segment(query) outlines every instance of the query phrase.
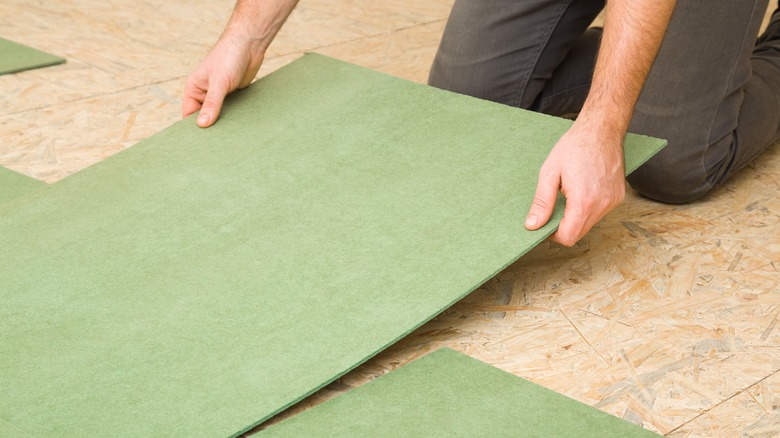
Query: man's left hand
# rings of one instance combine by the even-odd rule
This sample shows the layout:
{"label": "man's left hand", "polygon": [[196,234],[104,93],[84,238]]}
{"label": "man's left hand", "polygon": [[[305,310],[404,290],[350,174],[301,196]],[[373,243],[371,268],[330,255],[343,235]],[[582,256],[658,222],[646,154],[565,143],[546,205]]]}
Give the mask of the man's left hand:
{"label": "man's left hand", "polygon": [[526,229],[535,230],[546,224],[552,213],[559,189],[566,198],[564,216],[557,231],[552,236],[552,240],[566,246],[572,246],[579,240],[604,216],[623,201],[626,189],[622,144],[623,140],[622,135],[595,129],[584,121],[578,120],[561,138],[556,144],[541,168],[535,197],[525,223]]}

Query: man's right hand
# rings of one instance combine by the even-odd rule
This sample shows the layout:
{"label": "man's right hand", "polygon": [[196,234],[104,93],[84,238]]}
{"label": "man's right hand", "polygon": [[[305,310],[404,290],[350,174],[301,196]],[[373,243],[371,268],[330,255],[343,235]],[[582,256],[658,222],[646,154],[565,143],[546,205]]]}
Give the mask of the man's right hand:
{"label": "man's right hand", "polygon": [[183,94],[182,111],[183,118],[199,110],[197,121],[198,126],[205,128],[215,123],[219,116],[225,96],[234,90],[248,86],[252,81],[260,68],[267,48],[299,0],[238,0],[231,17],[223,34],[206,57],[188,77]]}
{"label": "man's right hand", "polygon": [[234,90],[248,86],[256,75],[262,63],[264,56],[264,52],[258,49],[249,38],[225,34],[218,41],[207,56],[188,77],[183,94],[182,107],[183,118],[199,110],[201,111],[197,119],[197,125],[203,128],[211,126],[218,119],[225,96]]}

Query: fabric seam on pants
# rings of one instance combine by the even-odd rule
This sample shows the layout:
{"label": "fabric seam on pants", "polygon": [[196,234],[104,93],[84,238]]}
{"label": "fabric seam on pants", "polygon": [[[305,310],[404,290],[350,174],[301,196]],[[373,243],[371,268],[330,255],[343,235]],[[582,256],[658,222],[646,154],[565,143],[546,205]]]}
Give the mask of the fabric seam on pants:
{"label": "fabric seam on pants", "polygon": [[[515,97],[511,100],[514,102],[514,106],[522,108],[522,98],[527,90],[530,77],[538,64],[541,54],[548,45],[551,37],[555,29],[559,25],[561,18],[565,12],[571,5],[571,0],[565,3],[562,3],[557,12],[546,29],[546,39],[544,40],[544,44],[539,44],[534,55],[534,62],[531,68],[526,69],[527,72],[523,78],[523,80],[518,81],[518,86],[515,92]],[[521,87],[524,83],[525,87]]]}
{"label": "fabric seam on pants", "polygon": [[[732,83],[736,69],[736,62],[731,69],[728,79],[724,88],[720,94],[721,98],[719,100],[718,108],[713,117],[707,133],[707,138],[708,146],[712,146],[712,136],[718,114],[720,111],[729,89],[732,85]],[[704,175],[704,184],[707,188],[708,192],[717,185],[715,183],[710,181],[708,169],[705,162],[706,150],[700,155],[700,165],[703,170],[702,174]],[[746,25],[742,40],[741,38],[742,44],[740,47],[744,47],[748,36],[749,26]],[[756,13],[758,1],[753,1],[754,4],[750,16],[753,17]],[[736,132],[732,129],[732,142],[736,141]],[[750,70],[750,76],[752,76],[752,66],[748,61],[748,67]],[[736,58],[738,59],[742,52],[738,52]],[[738,90],[744,94],[744,87]]]}

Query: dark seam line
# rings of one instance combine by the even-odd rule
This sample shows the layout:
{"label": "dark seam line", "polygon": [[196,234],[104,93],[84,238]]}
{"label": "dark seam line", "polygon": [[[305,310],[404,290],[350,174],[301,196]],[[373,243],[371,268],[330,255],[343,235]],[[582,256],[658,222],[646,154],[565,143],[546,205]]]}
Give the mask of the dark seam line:
{"label": "dark seam line", "polygon": [[[550,22],[546,30],[546,39],[543,45],[537,45],[536,53],[534,55],[535,61],[529,65],[533,66],[526,69],[527,73],[524,77],[522,76],[518,82],[517,89],[514,97],[512,101],[516,107],[521,107],[521,99],[528,86],[528,80],[538,64],[541,54],[549,44],[552,35],[560,22],[562,16],[571,4],[571,0],[570,2],[561,4],[557,13]],[[520,86],[525,83],[525,87]]]}
{"label": "dark seam line", "polygon": [[[702,173],[704,181],[703,182],[708,191],[715,187],[717,185],[709,181],[708,169],[705,164],[705,159],[706,153],[712,144],[712,139],[711,139],[717,117],[723,103],[723,101],[727,95],[735,73],[736,65],[734,65],[729,75],[728,80],[721,94],[721,99],[717,109],[713,116],[710,127],[707,133],[707,140],[708,146],[701,155],[700,160],[700,165],[703,171]],[[742,53],[742,50],[745,46],[750,26],[746,26],[743,36],[741,40],[742,44],[735,57],[738,60]],[[757,4],[759,0],[755,0],[750,16],[751,21],[756,13]],[[752,67],[748,61],[748,67],[750,70],[750,74],[752,77]],[[734,131],[732,135],[736,135]],[[744,91],[744,86],[742,90]]]}
{"label": "dark seam line", "polygon": [[558,98],[563,96],[567,96],[581,92],[583,90],[589,90],[591,87],[591,83],[587,83],[589,84],[585,84],[569,88],[566,90],[561,91],[551,95],[544,98],[540,101],[540,106],[544,106],[545,104],[549,102],[553,99]]}

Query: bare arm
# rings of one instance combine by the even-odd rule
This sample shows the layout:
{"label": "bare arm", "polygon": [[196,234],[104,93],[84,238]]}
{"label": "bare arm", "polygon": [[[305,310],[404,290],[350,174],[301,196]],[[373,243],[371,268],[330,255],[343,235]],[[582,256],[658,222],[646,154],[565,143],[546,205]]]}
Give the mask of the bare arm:
{"label": "bare arm", "polygon": [[200,110],[197,122],[200,127],[207,127],[213,124],[218,118],[225,96],[236,89],[248,86],[256,75],[262,63],[267,48],[299,0],[238,0],[231,17],[222,35],[207,56],[189,76],[186,83],[182,103],[182,115],[186,116]]}
{"label": "bare arm", "polygon": [[567,200],[563,218],[557,232],[552,236],[553,240],[564,245],[571,246],[587,233],[599,220],[621,202],[625,195],[623,143],[637,99],[660,46],[675,4],[675,0],[611,0],[607,2],[604,32],[590,91],[582,110],[573,125],[554,147],[541,169],[535,197],[526,221],[527,229],[538,229],[550,219],[559,188]]}

